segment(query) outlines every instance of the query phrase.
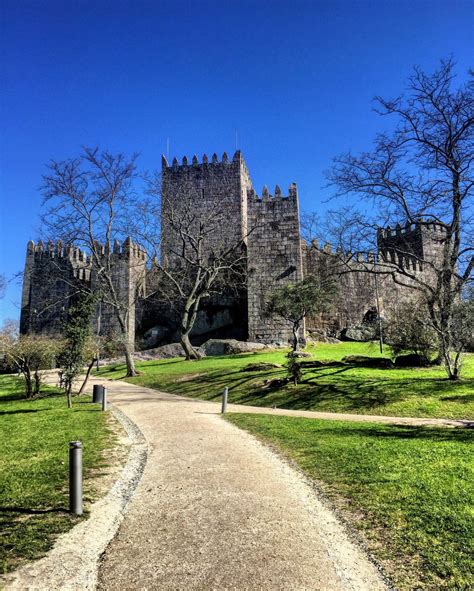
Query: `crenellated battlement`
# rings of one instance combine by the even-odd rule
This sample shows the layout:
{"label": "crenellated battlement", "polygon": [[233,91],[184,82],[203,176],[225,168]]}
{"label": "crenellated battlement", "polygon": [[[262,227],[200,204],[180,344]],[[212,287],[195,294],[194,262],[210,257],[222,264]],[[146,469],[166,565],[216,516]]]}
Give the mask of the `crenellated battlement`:
{"label": "crenellated battlement", "polygon": [[46,258],[44,257],[63,259],[67,259],[80,262],[87,264],[89,260],[88,254],[84,251],[70,244],[64,246],[61,240],[56,241],[58,242],[49,241],[45,244],[41,239],[36,243],[31,240],[27,244],[27,256],[38,258]]}
{"label": "crenellated battlement", "polygon": [[441,223],[429,222],[421,220],[414,223],[410,223],[403,226],[397,224],[394,229],[389,226],[379,229],[377,233],[378,250],[387,261],[402,265],[406,268],[421,267],[423,262],[437,263],[442,256],[443,244],[447,236],[447,226]]}
{"label": "crenellated battlement", "polygon": [[284,196],[279,185],[275,185],[274,194],[270,194],[267,185],[264,185],[261,196],[258,196],[253,188],[247,189],[247,197],[249,202],[258,203],[272,202],[281,201],[293,204],[297,203],[298,196],[296,183],[290,183],[288,191],[288,195]]}
{"label": "crenellated battlement", "polygon": [[447,232],[447,228],[444,224],[432,222],[428,222],[418,221],[420,222],[408,223],[403,226],[399,223],[393,228],[389,225],[384,228],[379,228],[377,234],[379,239],[388,239],[400,236],[404,236],[407,238],[414,236],[420,232],[425,231],[434,234],[445,235]]}
{"label": "crenellated battlement", "polygon": [[181,158],[181,164],[175,156],[170,164],[164,154],[162,157],[162,168],[163,172],[168,171],[176,171],[184,169],[203,167],[232,166],[242,166],[248,174],[248,171],[240,150],[237,150],[231,159],[226,152],[223,153],[220,159],[215,152],[210,158],[204,153],[200,161],[196,154],[189,158],[185,155]]}
{"label": "crenellated battlement", "polygon": [[384,263],[397,266],[401,269],[406,269],[407,271],[422,272],[423,270],[423,265],[422,261],[415,256],[398,252],[392,249],[388,249],[382,250],[380,252],[381,261]]}
{"label": "crenellated battlement", "polygon": [[[46,244],[41,240],[36,243],[31,240],[27,244],[27,256],[38,258],[43,258],[47,257],[51,258],[66,259],[80,263],[84,266],[91,264],[91,254],[71,244],[63,245],[61,240],[54,242],[49,240]],[[129,236],[122,244],[116,239],[113,246],[112,255],[117,257],[134,259],[146,262],[147,256],[146,250],[136,243],[134,243]],[[97,241],[94,248],[98,254],[104,256],[107,252],[107,247]]]}
{"label": "crenellated battlement", "polygon": [[[375,265],[375,256],[373,252],[363,251],[358,251],[354,252],[348,251],[344,251],[338,246],[335,250],[330,243],[325,243],[321,249],[317,240],[313,240],[310,245],[304,245],[308,257],[323,255],[333,257],[344,264],[357,262],[366,265]],[[423,272],[423,262],[413,255],[399,252],[393,249],[385,249],[379,251],[378,264],[396,265],[395,266],[416,272]]]}

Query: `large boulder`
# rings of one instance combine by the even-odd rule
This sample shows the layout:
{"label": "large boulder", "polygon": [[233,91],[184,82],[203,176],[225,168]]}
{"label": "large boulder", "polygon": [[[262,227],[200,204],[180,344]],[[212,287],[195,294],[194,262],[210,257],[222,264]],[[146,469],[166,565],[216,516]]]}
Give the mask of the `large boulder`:
{"label": "large boulder", "polygon": [[311,328],[307,330],[308,336],[308,340],[314,342],[326,343],[335,344],[340,343],[340,340],[332,336],[328,335],[324,329],[319,329]]}
{"label": "large boulder", "polygon": [[250,352],[263,349],[267,346],[261,343],[241,341],[234,339],[211,339],[202,344],[200,349],[204,356],[217,356]]}
{"label": "large boulder", "polygon": [[172,339],[170,339],[170,331],[168,327],[162,326],[154,326],[145,332],[141,340],[141,348],[147,350],[154,348],[161,342],[162,343]]}
{"label": "large boulder", "polygon": [[376,339],[376,331],[374,327],[369,325],[361,325],[359,326],[349,327],[342,330],[340,336],[341,340],[345,341],[366,342]]}
{"label": "large boulder", "polygon": [[135,358],[143,361],[155,359],[166,359],[180,357],[184,357],[184,352],[182,347],[180,343],[171,343],[154,348],[143,351],[137,352],[134,355]]}
{"label": "large boulder", "polygon": [[311,353],[303,351],[298,350],[296,351],[292,351],[288,353],[288,357],[295,358],[308,358],[312,356]]}
{"label": "large boulder", "polygon": [[331,360],[326,360],[313,360],[303,361],[301,364],[303,369],[309,369],[327,367],[339,367],[344,365],[343,361]]}

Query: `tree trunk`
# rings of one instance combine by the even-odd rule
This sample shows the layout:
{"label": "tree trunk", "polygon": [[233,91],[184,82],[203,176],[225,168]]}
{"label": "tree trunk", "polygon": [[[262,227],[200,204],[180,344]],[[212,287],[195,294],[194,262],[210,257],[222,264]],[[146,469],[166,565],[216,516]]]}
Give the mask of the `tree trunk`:
{"label": "tree trunk", "polygon": [[186,360],[198,360],[202,358],[202,356],[197,349],[193,347],[190,341],[190,335],[191,331],[194,326],[196,319],[200,301],[200,298],[190,294],[185,304],[181,320],[180,335],[180,342],[185,353]]}
{"label": "tree trunk", "polygon": [[130,338],[127,326],[126,319],[122,315],[119,308],[116,308],[116,316],[120,326],[125,345],[125,349],[124,353],[127,370],[125,377],[134,377],[140,374],[135,370],[135,363],[133,357],[133,343],[130,342]]}
{"label": "tree trunk", "polygon": [[82,394],[88,382],[88,380],[94,364],[96,362],[96,358],[93,358],[89,365],[88,366],[86,374],[82,384],[78,392],[78,396]]}
{"label": "tree trunk", "polygon": [[460,356],[459,354],[454,354],[454,359],[452,352],[449,348],[444,345],[443,350],[443,359],[448,378],[451,381],[455,381],[459,380],[460,376],[460,371],[461,367],[459,362]]}
{"label": "tree trunk", "polygon": [[138,373],[135,368],[135,362],[133,358],[133,352],[132,352],[130,344],[129,345],[128,341],[125,347],[125,357],[127,369],[126,377],[133,377],[138,375]]}
{"label": "tree trunk", "polygon": [[32,398],[33,394],[33,390],[32,383],[31,374],[29,368],[23,370],[23,374],[25,382],[25,397],[28,399]]}
{"label": "tree trunk", "polygon": [[[436,303],[433,301],[428,301],[428,307],[430,315],[431,323],[437,332],[439,341],[438,346],[438,353],[435,362],[444,365],[448,380],[454,381],[459,379],[460,375],[459,359],[456,355],[453,363],[451,348],[452,341],[450,333],[451,307],[450,302],[445,309],[440,301],[441,297],[439,299]],[[437,307],[442,309],[441,313],[437,312]]]}
{"label": "tree trunk", "polygon": [[202,356],[197,349],[194,348],[190,341],[189,332],[181,334],[180,338],[180,342],[183,348],[185,355],[186,360],[198,360],[202,358]]}
{"label": "tree trunk", "polygon": [[298,339],[299,323],[294,323],[292,329],[293,333],[292,346],[292,351],[295,352],[298,350],[299,341]]}
{"label": "tree trunk", "polygon": [[34,385],[35,383],[34,390],[34,395],[38,395],[40,393],[41,387],[41,377],[38,373],[38,371],[35,371],[34,376]]}
{"label": "tree trunk", "polygon": [[67,406],[68,408],[72,408],[72,381],[69,381],[66,388],[67,402]]}

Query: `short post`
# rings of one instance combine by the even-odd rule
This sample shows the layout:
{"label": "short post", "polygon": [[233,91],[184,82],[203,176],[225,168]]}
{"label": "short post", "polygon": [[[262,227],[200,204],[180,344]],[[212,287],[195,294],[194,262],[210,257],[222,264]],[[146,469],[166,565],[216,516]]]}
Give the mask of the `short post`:
{"label": "short post", "polygon": [[107,390],[104,386],[102,389],[102,411],[107,411]]}
{"label": "short post", "polygon": [[83,515],[83,494],[82,471],[82,443],[79,441],[74,441],[69,443],[69,508],[70,512],[76,515]]}
{"label": "short post", "polygon": [[101,385],[96,384],[94,385],[93,386],[93,395],[92,402],[100,404],[103,400],[103,393],[104,387]]}
{"label": "short post", "polygon": [[225,413],[227,408],[228,392],[228,387],[225,387],[223,393],[222,401],[222,405],[221,414],[223,414]]}

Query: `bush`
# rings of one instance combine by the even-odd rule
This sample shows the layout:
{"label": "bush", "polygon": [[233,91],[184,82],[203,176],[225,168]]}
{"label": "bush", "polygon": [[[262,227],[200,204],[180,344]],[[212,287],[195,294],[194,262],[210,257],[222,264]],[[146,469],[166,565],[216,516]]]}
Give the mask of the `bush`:
{"label": "bush", "polygon": [[403,354],[414,354],[424,359],[426,363],[430,363],[431,359],[436,352],[438,347],[438,341],[437,334],[431,325],[426,308],[423,303],[416,303],[404,304],[396,309],[386,329],[385,335],[387,340],[390,344],[392,352],[392,356],[395,358]]}
{"label": "bush", "polygon": [[60,350],[61,344],[57,339],[49,338],[45,336],[27,335],[22,335],[17,339],[11,341],[6,349],[6,355],[8,360],[23,377],[25,382],[25,398],[31,398],[40,393],[42,384],[42,375],[41,370],[51,369],[55,365],[55,360]]}

